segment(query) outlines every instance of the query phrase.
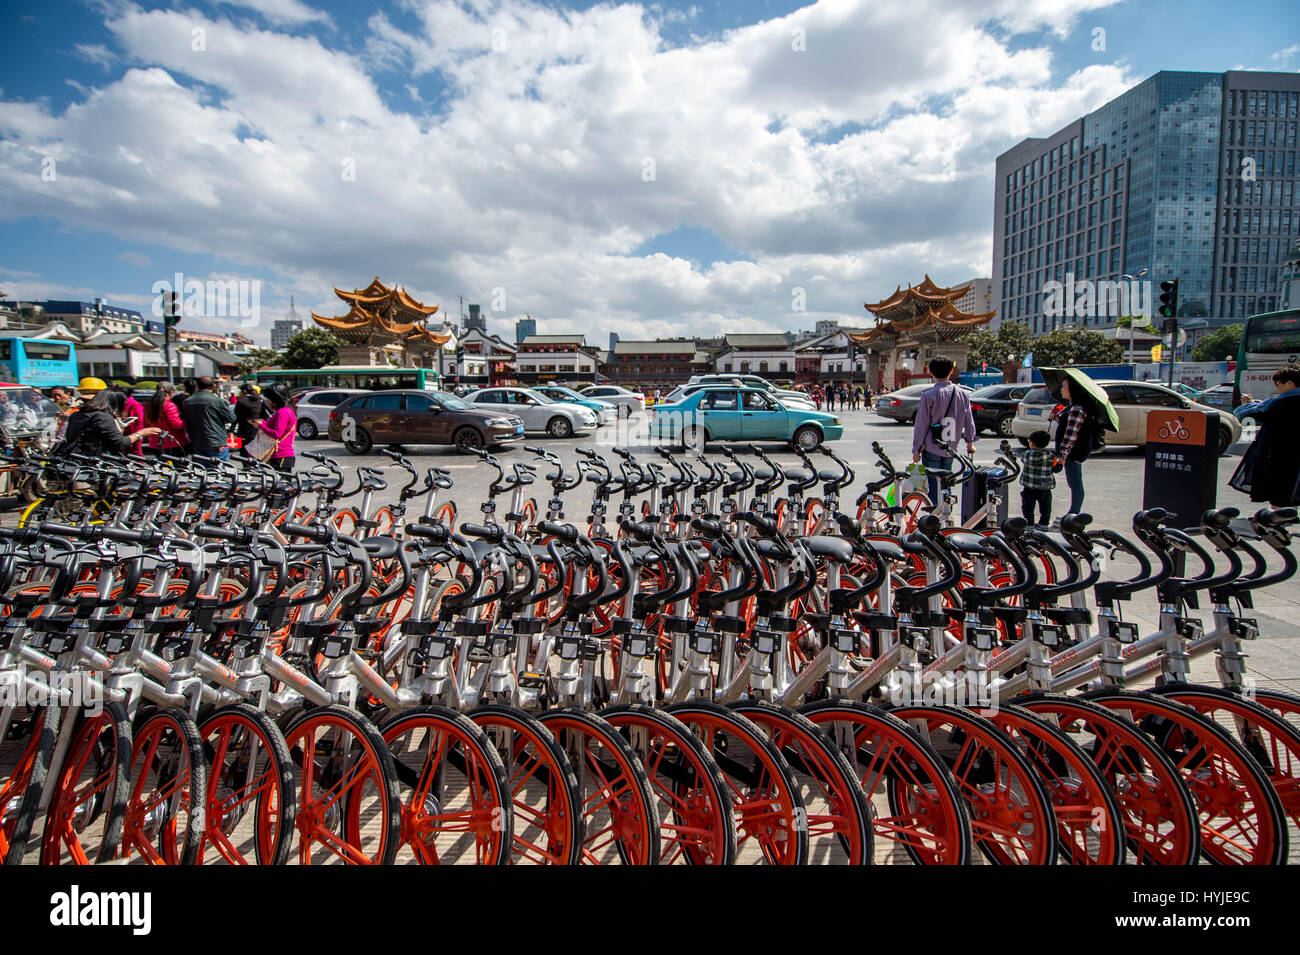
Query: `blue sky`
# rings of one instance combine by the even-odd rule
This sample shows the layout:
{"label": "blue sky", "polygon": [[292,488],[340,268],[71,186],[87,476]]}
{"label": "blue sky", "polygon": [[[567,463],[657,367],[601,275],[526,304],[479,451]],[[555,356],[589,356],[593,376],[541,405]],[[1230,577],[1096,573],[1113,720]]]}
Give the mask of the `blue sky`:
{"label": "blue sky", "polygon": [[[1135,2],[919,2],[803,5],[773,2],[630,5],[501,2],[367,4],[297,0],[163,4],[20,0],[8,3],[0,45],[0,287],[25,298],[96,296],[144,308],[151,284],[174,273],[261,281],[268,326],[294,294],[300,308],[334,309],[329,285],[364,286],[377,271],[435,302],[503,300],[489,318],[501,333],[527,311],[547,330],[632,335],[808,327],[819,317],[861,321],[861,304],[927,272],[951,283],[987,272],[991,255],[992,159],[1026,135],[1044,135],[1159,69],[1300,69],[1300,16],[1294,3]],[[790,312],[795,288],[805,289],[810,315]],[[61,170],[54,183],[39,178],[46,156]],[[335,174],[350,159],[359,170],[355,183]],[[188,49],[195,27],[206,34],[202,52]]]}

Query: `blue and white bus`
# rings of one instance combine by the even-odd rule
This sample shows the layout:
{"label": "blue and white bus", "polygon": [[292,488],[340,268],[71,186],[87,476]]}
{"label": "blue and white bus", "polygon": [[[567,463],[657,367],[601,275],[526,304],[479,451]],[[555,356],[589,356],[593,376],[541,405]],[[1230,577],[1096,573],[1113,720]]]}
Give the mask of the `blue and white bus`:
{"label": "blue and white bus", "polygon": [[44,388],[60,385],[75,388],[79,381],[75,345],[64,341],[14,337],[0,338],[0,381]]}

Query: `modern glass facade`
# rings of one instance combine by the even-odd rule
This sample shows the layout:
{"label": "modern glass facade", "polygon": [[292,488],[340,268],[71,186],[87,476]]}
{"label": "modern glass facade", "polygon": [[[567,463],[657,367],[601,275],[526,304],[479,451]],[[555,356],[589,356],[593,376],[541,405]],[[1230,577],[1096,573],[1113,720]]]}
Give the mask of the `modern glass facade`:
{"label": "modern glass facade", "polygon": [[[1296,107],[1300,94],[1300,75],[1250,72],[1200,73],[1166,71],[1156,74],[1123,95],[1045,139],[1028,139],[997,158],[995,195],[994,287],[1001,320],[1023,320],[1037,333],[1065,324],[1109,326],[1127,310],[1106,286],[1146,267],[1145,280],[1156,286],[1166,278],[1180,278],[1180,308],[1215,318],[1243,318],[1263,309],[1275,294],[1277,274],[1291,239],[1300,235],[1300,213],[1291,209],[1295,197]],[[1096,303],[1083,314],[1061,313],[1050,294],[1054,282],[1066,287],[1062,297],[1074,303],[1076,290],[1090,284]],[[1141,299],[1149,313],[1155,303]]]}

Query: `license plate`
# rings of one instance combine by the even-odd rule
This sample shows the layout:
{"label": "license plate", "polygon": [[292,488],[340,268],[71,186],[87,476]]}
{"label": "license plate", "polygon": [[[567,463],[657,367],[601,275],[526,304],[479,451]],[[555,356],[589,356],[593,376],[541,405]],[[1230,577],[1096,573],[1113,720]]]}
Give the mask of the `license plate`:
{"label": "license plate", "polygon": [[1038,408],[1030,408],[1026,410],[1027,415],[1034,416],[1042,416],[1042,409]]}
{"label": "license plate", "polygon": [[521,425],[515,427],[515,434],[520,435],[524,434],[524,427]]}

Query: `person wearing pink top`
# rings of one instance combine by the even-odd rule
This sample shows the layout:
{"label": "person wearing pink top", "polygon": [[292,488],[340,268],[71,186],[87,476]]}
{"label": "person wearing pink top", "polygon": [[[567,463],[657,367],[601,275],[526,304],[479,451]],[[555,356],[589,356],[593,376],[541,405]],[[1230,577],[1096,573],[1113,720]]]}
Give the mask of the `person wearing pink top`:
{"label": "person wearing pink top", "polygon": [[[125,415],[126,419],[135,418],[134,422],[124,430],[125,434],[130,435],[144,428],[144,406],[129,392],[122,389],[125,400]],[[135,443],[131,452],[138,455],[143,453],[144,440]]]}
{"label": "person wearing pink top", "polygon": [[175,391],[174,386],[168,382],[160,382],[153,396],[144,404],[143,425],[160,429],[160,433],[147,440],[144,453],[154,455],[162,453],[182,454],[188,443],[188,437],[180,409],[172,399]]}
{"label": "person wearing pink top", "polygon": [[284,385],[277,382],[263,390],[263,396],[274,411],[268,419],[255,422],[256,427],[278,442],[276,449],[269,462],[275,469],[284,472],[292,472],[295,461],[294,441],[297,427],[296,415],[291,406],[289,394]]}

